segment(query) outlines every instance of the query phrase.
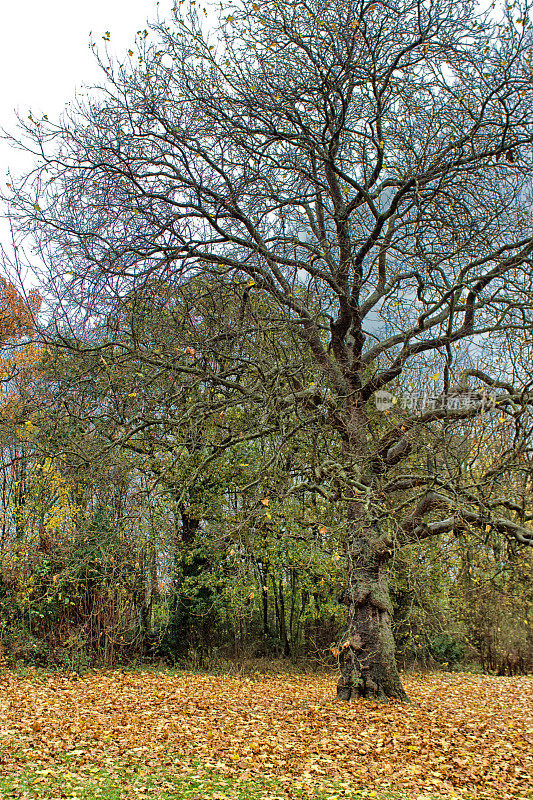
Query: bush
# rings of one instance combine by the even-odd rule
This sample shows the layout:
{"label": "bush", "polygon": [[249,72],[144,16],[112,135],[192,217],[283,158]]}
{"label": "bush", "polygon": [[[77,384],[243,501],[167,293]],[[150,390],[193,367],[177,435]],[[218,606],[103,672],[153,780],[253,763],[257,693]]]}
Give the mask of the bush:
{"label": "bush", "polygon": [[465,655],[465,644],[448,633],[442,633],[431,638],[429,645],[429,650],[431,655],[439,664],[453,666],[462,661]]}

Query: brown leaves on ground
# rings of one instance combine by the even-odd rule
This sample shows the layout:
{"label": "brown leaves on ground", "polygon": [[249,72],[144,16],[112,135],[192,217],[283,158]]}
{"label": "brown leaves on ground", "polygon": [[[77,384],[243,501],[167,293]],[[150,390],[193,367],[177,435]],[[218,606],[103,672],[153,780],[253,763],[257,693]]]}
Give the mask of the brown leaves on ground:
{"label": "brown leaves on ground", "polygon": [[474,676],[469,674],[443,674],[405,677],[404,683],[413,703],[381,705],[363,700],[344,705],[332,702],[335,680],[323,677],[257,677],[253,679],[189,674],[177,676],[150,672],[126,674],[117,671],[96,673],[75,681],[64,675],[26,681],[14,674],[0,675],[0,760],[2,772],[15,773],[30,759],[35,765],[45,765],[67,752],[81,762],[105,766],[126,757],[159,764],[177,773],[200,767],[240,778],[273,778],[287,785],[317,788],[321,785],[348,785],[352,790],[399,791],[416,798],[422,793],[443,797],[467,795],[482,798],[524,797],[533,791],[533,758],[528,734],[532,733],[533,679]]}

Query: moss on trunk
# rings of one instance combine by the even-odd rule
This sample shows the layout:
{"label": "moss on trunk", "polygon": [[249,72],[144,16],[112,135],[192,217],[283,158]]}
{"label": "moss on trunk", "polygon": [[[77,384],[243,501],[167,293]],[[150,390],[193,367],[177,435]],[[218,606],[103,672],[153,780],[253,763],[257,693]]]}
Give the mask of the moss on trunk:
{"label": "moss on trunk", "polygon": [[395,660],[395,645],[391,625],[392,609],[387,580],[387,563],[390,556],[389,543],[381,535],[366,513],[364,520],[358,503],[352,510],[351,521],[351,535],[347,545],[348,583],[346,602],[348,607],[347,632],[340,651],[341,675],[337,689],[337,699],[348,701],[355,695],[368,698],[408,700],[402,685]]}

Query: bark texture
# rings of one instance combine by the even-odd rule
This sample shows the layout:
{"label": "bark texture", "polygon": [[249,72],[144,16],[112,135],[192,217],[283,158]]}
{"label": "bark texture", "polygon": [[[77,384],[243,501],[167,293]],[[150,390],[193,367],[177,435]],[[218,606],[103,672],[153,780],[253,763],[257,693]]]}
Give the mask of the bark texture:
{"label": "bark texture", "polygon": [[347,600],[348,608],[348,633],[341,649],[341,675],[337,689],[337,699],[348,701],[354,696],[379,699],[392,698],[403,700],[408,699],[400,680],[395,658],[395,648],[391,625],[392,609],[387,583],[386,568],[389,552],[385,544],[376,533],[374,540],[367,535],[362,535],[349,543]]}
{"label": "bark texture", "polygon": [[373,495],[375,490],[367,441],[367,419],[361,408],[354,408],[346,441],[352,473],[367,487],[367,496],[363,500],[356,497],[348,503],[346,547],[347,565],[347,586],[345,599],[347,607],[347,631],[340,649],[341,676],[337,688],[337,700],[349,701],[353,696],[380,699],[392,698],[404,701],[408,699],[402,686],[395,658],[395,644],[391,626],[392,608],[387,579],[387,567],[391,552],[391,542],[387,534],[381,531],[372,504]]}

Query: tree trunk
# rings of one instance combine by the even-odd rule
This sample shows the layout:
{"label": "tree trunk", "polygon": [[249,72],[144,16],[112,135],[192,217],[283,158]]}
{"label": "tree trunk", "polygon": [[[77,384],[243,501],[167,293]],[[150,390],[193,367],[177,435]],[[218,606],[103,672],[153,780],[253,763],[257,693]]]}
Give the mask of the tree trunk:
{"label": "tree trunk", "polygon": [[408,699],[400,680],[395,659],[395,648],[391,625],[392,612],[386,573],[387,552],[377,546],[381,540],[363,536],[349,543],[348,562],[348,583],[347,594],[348,616],[347,633],[340,651],[341,675],[337,688],[337,699],[349,701],[354,694],[360,697],[382,699],[387,698]]}
{"label": "tree trunk", "polygon": [[395,645],[391,626],[392,608],[387,579],[387,566],[391,553],[391,541],[379,528],[372,504],[373,478],[369,468],[370,461],[367,442],[367,420],[361,408],[355,408],[353,412],[346,442],[349,450],[348,465],[355,478],[367,486],[366,498],[360,500],[354,490],[354,498],[348,502],[346,547],[347,567],[347,588],[345,598],[347,609],[347,630],[340,647],[341,676],[337,688],[337,699],[347,701],[353,696],[378,699],[393,698],[404,701],[408,699],[400,680],[395,658]]}
{"label": "tree trunk", "polygon": [[19,543],[23,541],[25,532],[25,518],[27,465],[24,449],[20,447],[20,457],[15,448],[15,476],[16,480],[14,490],[14,510],[15,530],[16,538]]}
{"label": "tree trunk", "polygon": [[262,598],[263,620],[263,633],[264,637],[269,636],[268,613],[268,591],[266,583],[267,577],[265,572],[264,582],[262,586]]}
{"label": "tree trunk", "polygon": [[279,611],[280,631],[280,635],[283,645],[283,657],[288,658],[291,654],[291,649],[288,637],[285,612],[284,591],[283,582],[280,578],[279,583]]}

